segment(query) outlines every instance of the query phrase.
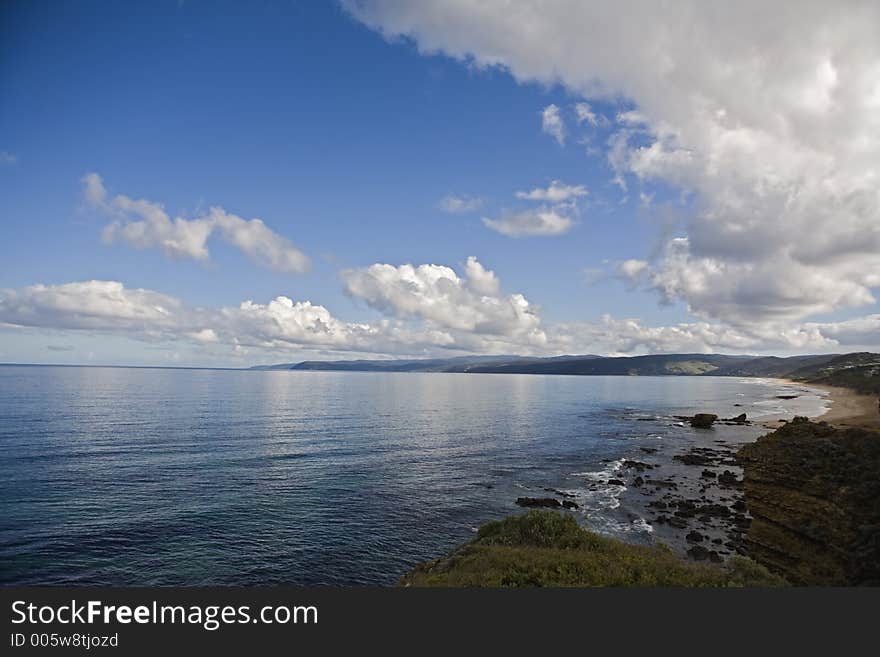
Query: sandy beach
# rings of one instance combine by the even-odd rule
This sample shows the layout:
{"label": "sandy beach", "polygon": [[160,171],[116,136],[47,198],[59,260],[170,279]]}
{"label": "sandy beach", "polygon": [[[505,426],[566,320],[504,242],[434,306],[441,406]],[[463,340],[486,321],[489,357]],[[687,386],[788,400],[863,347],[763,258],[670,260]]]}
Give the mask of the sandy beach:
{"label": "sandy beach", "polygon": [[[811,419],[824,421],[837,426],[867,427],[876,429],[880,429],[880,413],[877,396],[859,394],[847,388],[817,384],[805,384],[801,382],[785,379],[777,379],[781,383],[802,386],[823,391],[827,393],[830,404],[829,409],[818,415],[811,416]],[[774,420],[761,423],[768,428],[775,429],[783,424],[782,420]]]}

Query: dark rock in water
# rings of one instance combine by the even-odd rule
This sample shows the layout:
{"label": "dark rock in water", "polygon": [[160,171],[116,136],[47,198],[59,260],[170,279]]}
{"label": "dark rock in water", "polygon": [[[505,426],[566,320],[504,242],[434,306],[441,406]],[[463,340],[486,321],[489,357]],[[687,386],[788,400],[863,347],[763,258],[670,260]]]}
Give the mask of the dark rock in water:
{"label": "dark rock in water", "polygon": [[633,486],[638,487],[642,486],[644,484],[644,480],[642,477],[638,476],[633,480]]}
{"label": "dark rock in water", "polygon": [[654,508],[662,509],[666,509],[668,507],[667,503],[659,500],[654,500],[656,501],[649,502],[647,506]]}
{"label": "dark rock in water", "polygon": [[714,462],[712,458],[691,452],[683,455],[674,455],[674,460],[680,461],[686,465],[710,465]]}
{"label": "dark rock in water", "polygon": [[640,450],[646,453],[651,454],[658,452],[657,448],[647,447],[641,447]]}
{"label": "dark rock in water", "polygon": [[742,413],[734,417],[724,419],[725,422],[736,424],[747,424],[748,422],[746,413]]}
{"label": "dark rock in water", "polygon": [[659,488],[677,488],[678,485],[674,482],[667,480],[656,479],[652,479],[646,483]]}
{"label": "dark rock in water", "polygon": [[745,501],[753,518],[746,537],[746,545],[752,558],[796,584],[823,585],[880,585],[880,435],[875,430],[856,428],[836,428],[828,424],[810,422],[805,418],[795,418],[792,422],[742,448],[737,456],[744,468]]}
{"label": "dark rock in water", "polygon": [[708,517],[726,517],[730,515],[729,509],[725,506],[721,504],[712,503],[708,503],[699,507],[698,511],[701,516]]}
{"label": "dark rock in water", "polygon": [[712,424],[719,418],[716,414],[698,413],[691,418],[690,421],[691,426],[697,428],[711,428]]}
{"label": "dark rock in water", "polygon": [[695,560],[700,561],[708,559],[710,551],[706,548],[700,545],[695,545],[686,551],[688,555]]}
{"label": "dark rock in water", "polygon": [[570,500],[563,500],[562,505],[564,508],[569,509],[576,509],[580,508],[578,504]]}
{"label": "dark rock in water", "polygon": [[631,460],[623,460],[622,467],[636,469],[639,473],[647,469],[653,469],[653,466],[649,464],[637,461]]}
{"label": "dark rock in water", "polygon": [[743,482],[737,478],[736,474],[726,469],[722,474],[718,476],[718,483],[725,486],[737,486]]}
{"label": "dark rock in water", "polygon": [[564,492],[554,488],[544,488],[544,492],[550,492],[562,497],[572,498],[576,496],[573,494]]}
{"label": "dark rock in water", "polygon": [[612,478],[607,481],[607,484],[610,485],[625,486],[625,483],[621,480],[620,479]]}
{"label": "dark rock in water", "polygon": [[679,529],[683,529],[687,527],[687,522],[681,518],[671,517],[667,517],[667,523],[671,526]]}
{"label": "dark rock in water", "polygon": [[703,541],[705,537],[700,532],[694,531],[690,531],[686,536],[686,540],[690,542],[698,543]]}
{"label": "dark rock in water", "polygon": [[794,399],[800,396],[798,395],[777,395],[776,397],[777,399],[788,400]]}
{"label": "dark rock in water", "polygon": [[747,506],[745,502],[742,500],[738,500],[730,507],[737,511],[743,512],[747,510]]}
{"label": "dark rock in water", "polygon": [[717,474],[714,472],[710,470],[703,470],[701,476],[703,478],[716,478]]}
{"label": "dark rock in water", "polygon": [[535,507],[558,508],[562,507],[562,503],[553,498],[543,498],[519,497],[516,501],[517,505],[530,508]]}

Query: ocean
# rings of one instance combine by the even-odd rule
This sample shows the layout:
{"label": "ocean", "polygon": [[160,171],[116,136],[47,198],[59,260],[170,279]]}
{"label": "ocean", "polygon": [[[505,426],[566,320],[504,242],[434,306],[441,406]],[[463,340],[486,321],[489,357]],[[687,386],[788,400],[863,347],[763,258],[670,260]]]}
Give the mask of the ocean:
{"label": "ocean", "polygon": [[729,417],[745,411],[751,419],[819,413],[827,402],[820,392],[771,380],[710,377],[599,377],[473,374],[256,371],[21,366],[0,366],[0,504],[0,585],[390,585],[419,561],[435,558],[473,536],[478,525],[522,510],[514,503],[519,496],[543,497],[549,488],[577,502],[576,518],[586,527],[635,542],[651,542],[655,530],[637,497],[624,487],[605,484],[624,458],[669,455],[709,440],[735,443],[753,440],[764,431],[756,426],[696,430],[673,417],[706,411]]}

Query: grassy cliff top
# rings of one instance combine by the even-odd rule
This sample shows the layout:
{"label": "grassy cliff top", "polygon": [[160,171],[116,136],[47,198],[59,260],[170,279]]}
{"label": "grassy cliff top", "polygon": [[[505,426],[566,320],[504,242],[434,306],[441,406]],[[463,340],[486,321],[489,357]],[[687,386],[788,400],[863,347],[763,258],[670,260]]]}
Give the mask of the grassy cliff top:
{"label": "grassy cliff top", "polygon": [[549,511],[532,511],[524,515],[515,516],[482,525],[475,539],[459,547],[440,559],[419,565],[401,579],[400,585],[408,586],[497,587],[542,586],[555,587],[634,586],[719,587],[734,586],[783,586],[786,582],[748,559],[734,556],[725,567],[688,563],[678,558],[665,546],[643,546],[631,545],[581,529],[571,516]]}

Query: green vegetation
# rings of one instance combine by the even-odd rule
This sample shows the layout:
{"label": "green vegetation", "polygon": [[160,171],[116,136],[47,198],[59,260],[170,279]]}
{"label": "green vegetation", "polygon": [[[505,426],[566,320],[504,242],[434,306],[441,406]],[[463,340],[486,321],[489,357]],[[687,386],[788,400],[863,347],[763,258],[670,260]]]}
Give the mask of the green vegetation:
{"label": "green vegetation", "polygon": [[867,352],[861,352],[833,358],[827,362],[811,367],[805,367],[791,373],[791,378],[808,382],[848,388],[862,394],[880,394],[880,355]]}
{"label": "green vegetation", "polygon": [[838,428],[823,422],[814,423],[799,416],[779,429],[741,447],[736,458],[744,468],[745,501],[753,518],[746,541],[752,557],[794,584],[831,586],[852,585],[880,586],[880,479],[880,432],[865,428]]}
{"label": "green vegetation", "polygon": [[484,524],[480,529],[477,538],[440,559],[417,566],[400,581],[403,586],[507,587],[667,586],[682,587],[785,586],[785,581],[748,559],[734,556],[725,568],[682,561],[664,546],[643,546],[631,545],[581,529],[571,516],[549,511],[532,511],[526,514]]}
{"label": "green vegetation", "polygon": [[710,363],[694,360],[678,361],[665,363],[664,368],[668,374],[681,375],[700,375],[715,371],[720,368]]}
{"label": "green vegetation", "polygon": [[880,392],[880,354],[862,352],[842,355],[834,354],[776,357],[733,356],[720,354],[661,354],[625,357],[605,357],[593,355],[570,355],[545,358],[512,356],[472,356],[443,359],[352,360],[348,361],[309,361],[256,367],[262,369],[322,370],[448,372],[589,375],[669,376],[740,376],[781,377],[853,387],[863,392]]}

